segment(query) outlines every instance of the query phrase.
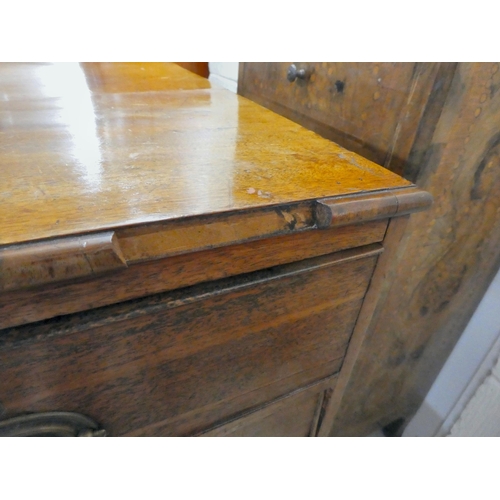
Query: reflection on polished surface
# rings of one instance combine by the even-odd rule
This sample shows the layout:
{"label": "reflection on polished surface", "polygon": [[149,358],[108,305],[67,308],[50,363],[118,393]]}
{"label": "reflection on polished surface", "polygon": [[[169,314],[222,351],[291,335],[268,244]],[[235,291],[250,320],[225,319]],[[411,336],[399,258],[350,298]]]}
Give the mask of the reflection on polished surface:
{"label": "reflection on polished surface", "polygon": [[100,143],[97,133],[96,119],[90,91],[87,85],[85,75],[80,65],[73,63],[60,63],[42,67],[39,72],[40,82],[44,92],[47,97],[53,96],[59,99],[58,105],[60,124],[68,131],[73,149],[73,161],[67,165],[68,169],[74,169],[75,176],[80,174],[83,181],[87,183],[90,192],[98,191],[100,187],[102,168],[102,161]]}
{"label": "reflection on polished surface", "polygon": [[162,220],[327,197],[369,190],[409,185],[406,181],[382,168],[247,100],[222,89],[210,89],[208,81],[172,64],[106,64],[0,64],[0,164],[1,172],[0,245]]}
{"label": "reflection on polished surface", "polygon": [[81,63],[86,74],[89,87],[93,92],[115,93],[130,92],[147,92],[158,91],[205,89],[211,88],[211,84],[208,80],[183,69],[175,64],[157,63]]}

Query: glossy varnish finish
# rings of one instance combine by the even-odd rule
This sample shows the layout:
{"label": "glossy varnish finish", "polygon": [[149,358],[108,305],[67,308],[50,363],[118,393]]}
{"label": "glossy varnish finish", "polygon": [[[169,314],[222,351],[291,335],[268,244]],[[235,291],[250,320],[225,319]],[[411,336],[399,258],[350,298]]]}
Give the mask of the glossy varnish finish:
{"label": "glossy varnish finish", "polygon": [[[110,76],[101,84],[93,73],[106,71],[100,66],[84,66],[40,67],[43,71],[34,97],[17,90],[3,74],[14,71],[11,66],[0,68],[0,95],[4,96],[0,110],[1,142],[0,162],[3,166],[0,245],[12,244],[52,237],[88,232],[204,214],[262,207],[365,191],[411,185],[369,161],[346,151],[291,122],[224,90],[215,89],[182,91],[124,92],[120,86],[117,93]],[[130,71],[127,85],[136,85],[141,90],[142,80],[134,80],[137,71]]]}
{"label": "glossy varnish finish", "polygon": [[[209,89],[211,85],[207,79],[199,77],[173,63],[41,63],[7,64],[3,63],[1,67],[2,106],[7,102],[25,99],[44,100],[48,99],[54,101],[55,109],[61,110],[71,97],[77,94],[84,99],[88,90],[101,93],[144,92],[178,90]],[[88,102],[82,101],[83,107],[87,106]]]}

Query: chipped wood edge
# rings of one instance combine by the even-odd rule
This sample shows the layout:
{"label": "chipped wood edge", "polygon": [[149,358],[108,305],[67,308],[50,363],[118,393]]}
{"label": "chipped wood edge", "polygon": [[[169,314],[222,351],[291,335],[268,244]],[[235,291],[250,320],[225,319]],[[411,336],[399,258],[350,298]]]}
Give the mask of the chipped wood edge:
{"label": "chipped wood edge", "polygon": [[132,264],[232,245],[304,231],[342,226],[388,218],[426,209],[433,202],[430,194],[415,187],[378,191],[262,208],[258,210],[228,213],[121,228],[115,230],[76,236],[69,236],[15,245],[8,245],[0,249],[0,292],[4,292],[34,287],[121,270]]}
{"label": "chipped wood edge", "polygon": [[255,240],[296,233],[316,228],[313,212],[312,202],[302,202],[293,204],[280,205],[250,210],[204,216],[119,229],[115,230],[124,255],[128,263],[136,263],[183,254],[249,242]]}

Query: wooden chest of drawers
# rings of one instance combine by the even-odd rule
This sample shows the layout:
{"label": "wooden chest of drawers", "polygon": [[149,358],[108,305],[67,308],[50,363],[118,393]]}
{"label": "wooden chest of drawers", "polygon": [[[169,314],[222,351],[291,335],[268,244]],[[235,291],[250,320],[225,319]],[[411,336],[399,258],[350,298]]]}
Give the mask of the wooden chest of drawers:
{"label": "wooden chest of drawers", "polygon": [[170,64],[6,65],[0,68],[0,88],[10,96],[0,109],[3,171],[0,261],[0,400],[3,411],[0,433],[20,434],[19,417],[48,412],[72,412],[90,417],[111,435],[160,436],[193,435],[327,435],[375,305],[383,267],[384,244],[410,212],[427,208],[431,196],[394,174],[241,97],[210,87],[209,82]]}
{"label": "wooden chest of drawers", "polygon": [[499,171],[500,67],[499,62],[479,63],[347,63],[296,62],[288,81],[287,72],[292,63],[253,63],[240,63],[238,86],[239,93],[406,178],[434,196],[435,202],[429,211],[412,217],[396,245],[385,252],[393,254],[385,275],[390,288],[378,301],[377,316],[371,324],[354,368],[332,431],[337,436],[367,435],[383,427],[388,434],[400,434],[419,408],[499,268],[500,258],[500,192]]}

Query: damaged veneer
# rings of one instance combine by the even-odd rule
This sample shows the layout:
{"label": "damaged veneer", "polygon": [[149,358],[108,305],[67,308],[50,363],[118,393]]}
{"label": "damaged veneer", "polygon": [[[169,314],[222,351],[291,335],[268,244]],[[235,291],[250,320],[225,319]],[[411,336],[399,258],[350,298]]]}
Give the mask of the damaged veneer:
{"label": "damaged veneer", "polygon": [[240,213],[234,213],[132,227],[119,228],[113,231],[74,237],[58,238],[0,248],[0,263],[2,270],[0,278],[0,292],[20,289],[93,276],[109,272],[123,270],[131,264],[232,245],[319,228],[336,227],[398,216],[425,209],[432,203],[432,196],[414,187],[406,187],[398,190],[384,191],[332,198],[286,206],[273,207]]}

